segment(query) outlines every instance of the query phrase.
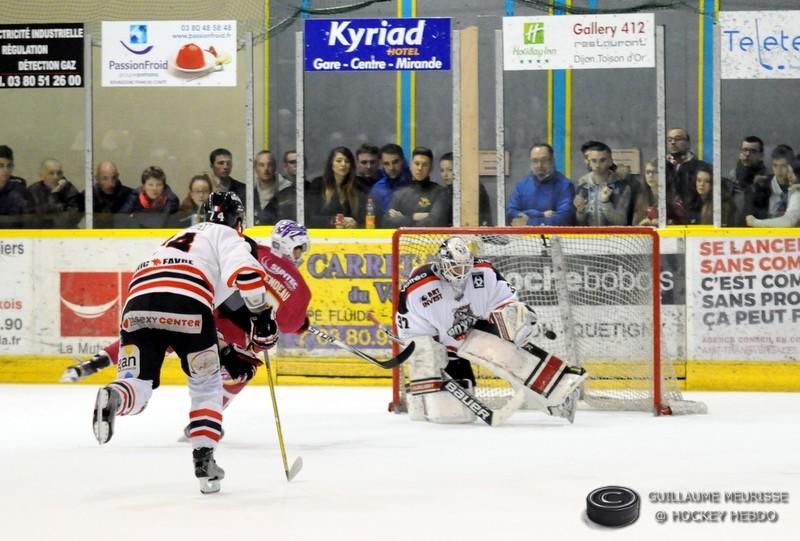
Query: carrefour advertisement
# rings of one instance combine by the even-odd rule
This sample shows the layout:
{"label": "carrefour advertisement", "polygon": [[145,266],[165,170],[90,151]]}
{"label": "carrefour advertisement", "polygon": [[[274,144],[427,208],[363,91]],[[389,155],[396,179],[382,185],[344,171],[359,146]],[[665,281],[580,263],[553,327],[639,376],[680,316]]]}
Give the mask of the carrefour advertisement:
{"label": "carrefour advertisement", "polygon": [[306,19],[305,24],[305,71],[386,71],[409,70],[450,70],[451,22],[449,18],[388,18],[384,19]]}
{"label": "carrefour advertisement", "polygon": [[237,79],[236,74],[236,21],[191,21],[103,21],[102,26],[102,86],[130,87],[147,86],[236,86]]}
{"label": "carrefour advertisement", "polygon": [[800,77],[800,11],[729,11],[719,13],[719,23],[721,58],[721,78],[726,79],[755,79],[796,78]]}
{"label": "carrefour advertisement", "polygon": [[692,289],[687,296],[687,347],[689,358],[708,360],[748,360],[781,361],[800,358],[800,279],[800,237],[776,237],[769,238],[687,238],[687,282]]}
{"label": "carrefour advertisement", "polygon": [[[388,349],[390,344],[385,334],[378,332],[367,316],[367,312],[372,312],[385,323],[391,323],[392,290],[391,275],[392,269],[389,239],[331,239],[319,241],[315,238],[311,250],[305,257],[300,269],[312,292],[309,317],[311,323],[350,345],[363,349],[376,348]],[[334,347],[309,334],[299,335],[287,335],[281,338],[281,350],[301,348],[308,350],[326,350],[332,354]]]}
{"label": "carrefour advertisement", "polygon": [[615,14],[611,15],[592,15],[521,17],[504,17],[503,25],[504,70],[596,69],[609,68],[651,68],[655,66],[655,30],[653,14]]}

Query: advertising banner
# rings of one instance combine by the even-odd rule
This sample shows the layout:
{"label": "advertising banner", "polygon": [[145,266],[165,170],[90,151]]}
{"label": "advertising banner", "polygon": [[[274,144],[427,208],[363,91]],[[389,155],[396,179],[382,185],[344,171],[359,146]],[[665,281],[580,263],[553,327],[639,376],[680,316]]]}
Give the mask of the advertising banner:
{"label": "advertising banner", "polygon": [[193,21],[103,21],[102,26],[102,86],[236,86],[237,81],[236,54],[236,21]]}
{"label": "advertising banner", "polygon": [[655,66],[655,30],[653,14],[588,15],[525,17],[503,17],[503,28],[504,70],[598,69],[611,68],[651,68]]}
{"label": "advertising banner", "polygon": [[11,88],[66,88],[83,87],[84,27],[82,23],[50,23],[46,24],[0,24],[0,89]]}
{"label": "advertising banner", "polygon": [[800,77],[800,11],[746,11],[726,12],[719,12],[719,21],[721,60],[721,79],[755,79],[796,78]]}
{"label": "advertising banner", "polygon": [[304,28],[305,52],[305,71],[387,71],[410,70],[450,70],[451,20],[447,18],[399,18],[395,19],[306,19]]}
{"label": "advertising banner", "polygon": [[[386,323],[390,323],[392,294],[391,279],[391,247],[389,239],[360,239],[353,241],[334,239],[319,241],[315,237],[311,250],[304,258],[301,271],[312,292],[309,317],[312,324],[337,337],[349,345],[364,349],[388,349],[391,345],[385,335],[377,330],[367,317],[367,312],[372,312]],[[301,348],[334,354],[338,349],[309,334],[282,336],[280,346],[282,350]]]}
{"label": "advertising banner", "polygon": [[33,314],[36,312],[33,285],[29,272],[33,258],[33,241],[26,239],[0,239],[0,260],[3,264],[3,277],[0,281],[0,354],[28,354],[36,349],[31,342],[34,330]]}
{"label": "advertising banner", "polygon": [[782,361],[800,358],[800,279],[800,237],[775,237],[771,238],[687,238],[687,285],[692,288],[687,296],[687,347],[689,359]]}

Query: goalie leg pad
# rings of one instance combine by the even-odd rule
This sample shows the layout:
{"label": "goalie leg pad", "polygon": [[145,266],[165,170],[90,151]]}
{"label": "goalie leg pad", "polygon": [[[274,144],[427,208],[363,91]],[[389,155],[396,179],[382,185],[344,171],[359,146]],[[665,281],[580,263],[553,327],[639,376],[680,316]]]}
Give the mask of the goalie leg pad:
{"label": "goalie leg pad", "polygon": [[588,376],[582,368],[568,366],[566,362],[534,345],[530,344],[524,349],[518,348],[512,343],[480,330],[472,329],[458,351],[459,356],[482,365],[517,388],[524,388],[530,398],[543,407],[555,406],[563,403],[566,397]]}
{"label": "goalie leg pad", "polygon": [[[427,394],[421,396],[424,402],[424,410],[426,419],[431,422],[446,424],[452,424],[473,423],[476,419],[476,415],[457,397],[444,390]],[[454,380],[447,383],[460,386],[470,391],[472,387],[470,380],[461,380],[457,382]]]}
{"label": "goalie leg pad", "polygon": [[472,423],[475,419],[475,415],[450,394],[443,390],[443,380],[441,372],[448,364],[447,349],[430,337],[418,337],[413,339],[415,346],[414,352],[407,362],[409,370],[410,386],[410,394],[408,404],[409,413],[412,420],[424,420],[440,423]]}

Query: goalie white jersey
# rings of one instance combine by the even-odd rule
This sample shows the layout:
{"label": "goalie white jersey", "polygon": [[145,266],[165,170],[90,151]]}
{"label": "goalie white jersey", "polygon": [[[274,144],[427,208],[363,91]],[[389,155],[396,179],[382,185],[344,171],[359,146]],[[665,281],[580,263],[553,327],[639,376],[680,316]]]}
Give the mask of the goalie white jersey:
{"label": "goalie white jersey", "polygon": [[143,262],[136,268],[129,287],[128,300],[146,293],[164,292],[180,294],[197,300],[212,308],[225,300],[238,288],[244,297],[249,294],[266,295],[264,281],[265,271],[251,253],[249,245],[237,231],[230,227],[215,223],[205,222],[183,230],[164,242],[149,259]]}
{"label": "goalie white jersey", "polygon": [[480,320],[487,320],[492,311],[510,302],[518,300],[516,291],[497,271],[491,263],[482,259],[475,259],[462,296],[458,298],[455,290],[433,272],[430,264],[415,269],[408,281],[401,287],[396,318],[396,324],[400,338],[406,339],[422,336],[431,336],[450,349],[457,349],[462,343],[467,332]]}

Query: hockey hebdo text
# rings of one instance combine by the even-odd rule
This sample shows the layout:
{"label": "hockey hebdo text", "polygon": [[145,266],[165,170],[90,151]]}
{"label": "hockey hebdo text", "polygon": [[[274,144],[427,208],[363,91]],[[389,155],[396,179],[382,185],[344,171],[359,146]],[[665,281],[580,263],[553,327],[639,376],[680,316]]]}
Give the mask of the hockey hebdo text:
{"label": "hockey hebdo text", "polygon": [[780,510],[790,503],[790,494],[786,491],[723,491],[659,492],[648,492],[648,500],[651,504],[665,507],[654,512],[654,520],[661,525],[670,522],[678,524],[710,524],[721,523],[766,524],[777,523],[780,519]]}

